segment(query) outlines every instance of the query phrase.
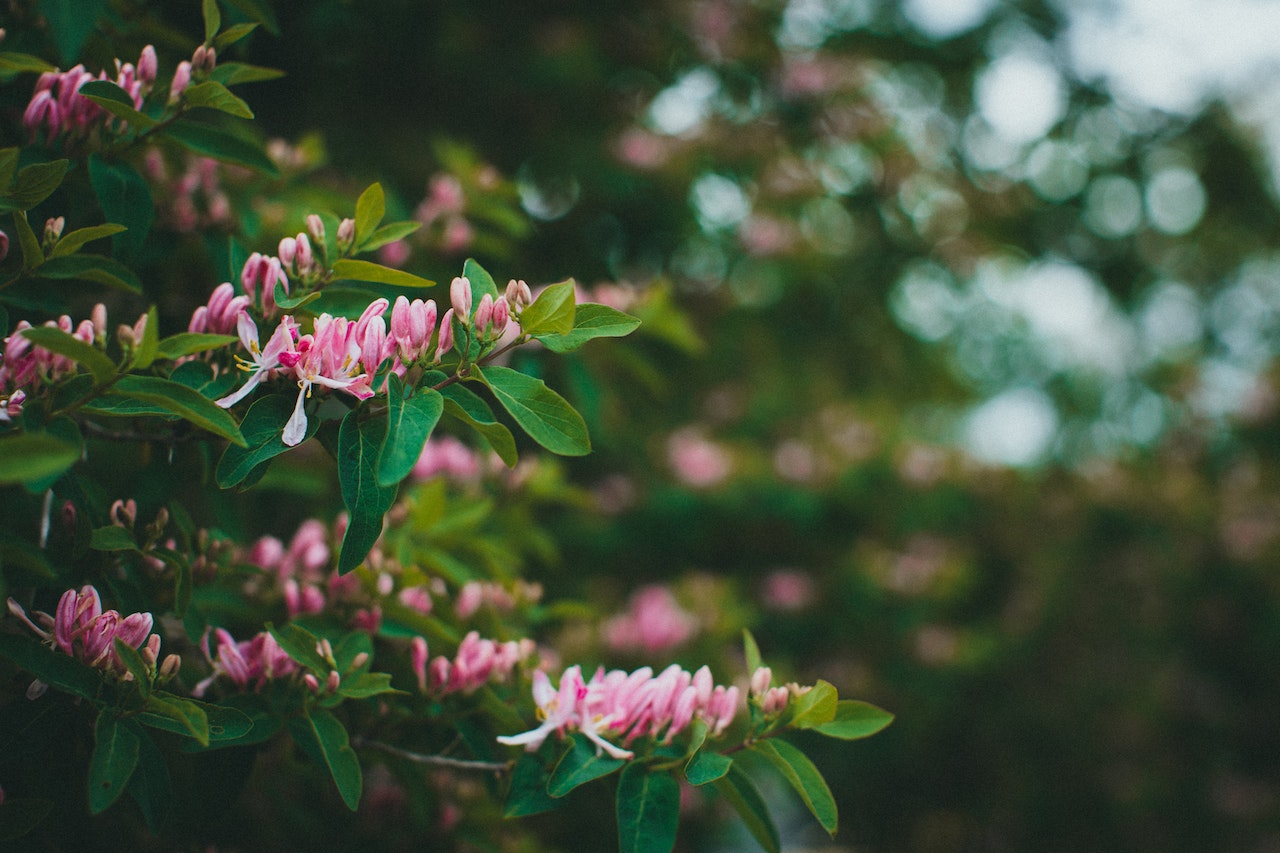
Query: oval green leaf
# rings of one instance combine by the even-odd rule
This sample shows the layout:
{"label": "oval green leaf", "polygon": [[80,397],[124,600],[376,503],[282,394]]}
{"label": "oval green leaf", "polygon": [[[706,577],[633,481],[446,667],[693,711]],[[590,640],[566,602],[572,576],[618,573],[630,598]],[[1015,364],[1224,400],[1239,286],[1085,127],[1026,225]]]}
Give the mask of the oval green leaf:
{"label": "oval green leaf", "polygon": [[589,436],[585,422],[575,409],[541,380],[506,367],[489,366],[481,373],[478,367],[475,371],[511,416],[538,444],[555,453],[568,456],[579,456],[588,454],[591,448]]}
{"label": "oval green leaf", "polygon": [[680,792],[678,783],[668,772],[654,771],[641,763],[630,763],[620,776],[616,798],[620,853],[669,853],[674,848],[678,825]]}

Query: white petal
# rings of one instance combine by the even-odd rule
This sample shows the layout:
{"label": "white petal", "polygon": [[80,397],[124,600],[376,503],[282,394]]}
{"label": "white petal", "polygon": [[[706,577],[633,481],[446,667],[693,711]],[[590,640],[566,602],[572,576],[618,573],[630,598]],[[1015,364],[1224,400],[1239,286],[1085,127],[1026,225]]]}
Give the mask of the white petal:
{"label": "white petal", "polygon": [[304,439],[307,428],[307,420],[304,408],[304,403],[308,384],[303,383],[300,388],[298,399],[293,413],[283,429],[282,440],[285,445],[291,447],[296,446]]}

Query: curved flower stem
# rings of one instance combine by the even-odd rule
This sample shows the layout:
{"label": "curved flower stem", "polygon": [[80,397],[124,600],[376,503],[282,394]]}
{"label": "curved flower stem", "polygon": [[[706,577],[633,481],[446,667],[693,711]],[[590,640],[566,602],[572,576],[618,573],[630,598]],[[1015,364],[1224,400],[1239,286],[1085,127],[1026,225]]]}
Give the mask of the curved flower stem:
{"label": "curved flower stem", "polygon": [[446,756],[418,753],[402,749],[380,741],[370,740],[358,736],[352,739],[352,745],[357,748],[368,747],[420,764],[462,770],[499,773],[508,771],[511,766],[509,762],[491,762],[452,758]]}

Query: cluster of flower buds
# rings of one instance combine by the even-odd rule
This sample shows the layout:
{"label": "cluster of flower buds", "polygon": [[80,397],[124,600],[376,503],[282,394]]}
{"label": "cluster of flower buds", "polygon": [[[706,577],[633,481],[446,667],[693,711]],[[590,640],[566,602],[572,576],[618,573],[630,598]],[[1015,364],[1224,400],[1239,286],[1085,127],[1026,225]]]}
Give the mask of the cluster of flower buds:
{"label": "cluster of flower buds", "polygon": [[662,585],[648,585],[635,592],[631,597],[627,611],[611,618],[604,623],[602,631],[606,644],[615,651],[641,651],[651,654],[663,653],[681,645],[694,636],[700,626],[697,618],[680,607],[671,591]]}
{"label": "cluster of flower buds", "polygon": [[157,56],[153,46],[147,45],[143,50],[136,66],[116,60],[116,75],[113,80],[103,71],[96,77],[85,70],[84,65],[78,65],[64,72],[54,71],[41,74],[23,116],[23,124],[33,141],[43,129],[49,142],[61,136],[80,139],[86,138],[97,128],[110,125],[114,120],[105,110],[78,92],[83,85],[93,80],[109,80],[119,86],[131,99],[135,109],[141,110],[143,100],[154,84],[157,72]]}
{"label": "cluster of flower buds", "polygon": [[529,660],[536,650],[533,640],[526,639],[501,642],[481,637],[477,631],[471,631],[464,638],[452,660],[442,655],[428,661],[428,647],[425,639],[416,636],[411,643],[411,662],[421,690],[430,690],[442,695],[457,693],[469,694],[489,683],[506,681],[517,666]]}
{"label": "cluster of flower buds", "polygon": [[239,688],[251,687],[257,691],[272,680],[288,676],[298,669],[296,662],[281,648],[269,632],[263,631],[246,641],[237,642],[227,630],[219,628],[214,631],[216,642],[216,654],[210,653],[207,633],[200,646],[212,668],[212,673],[193,688],[192,694],[198,698],[202,696],[217,678],[224,676]]}
{"label": "cluster of flower buds", "polygon": [[278,247],[278,258],[282,265],[288,270],[290,274],[301,280],[308,280],[321,269],[316,264],[310,239],[306,233],[300,232],[294,237],[286,237],[281,240]]}
{"label": "cluster of flower buds", "polygon": [[455,613],[461,618],[465,619],[475,614],[483,605],[501,613],[510,613],[519,602],[535,603],[541,598],[543,590],[540,584],[518,581],[512,590],[496,582],[468,581],[463,585],[455,599],[454,605]]}
{"label": "cluster of flower buds", "polygon": [[785,710],[792,700],[809,692],[812,686],[803,686],[793,682],[783,686],[772,686],[772,670],[766,666],[760,666],[752,675],[750,683],[751,696],[758,704],[764,714],[771,717]]}
{"label": "cluster of flower buds", "polygon": [[[54,616],[38,611],[34,613],[41,625],[31,621],[18,603],[12,597],[8,601],[9,610],[45,640],[66,654],[90,666],[112,674],[123,680],[132,680],[132,675],[115,650],[114,640],[119,639],[131,648],[138,649],[147,668],[155,675],[159,657],[160,635],[152,633],[153,621],[152,613],[142,612],[123,616],[116,610],[103,610],[100,596],[94,586],[86,585],[78,591],[69,588],[61,597]],[[162,678],[172,677],[180,664],[179,656],[169,655],[160,667],[159,674]],[[33,685],[28,695],[43,693],[43,685]]]}
{"label": "cluster of flower buds", "polygon": [[236,332],[239,316],[247,311],[251,303],[250,296],[235,293],[234,287],[229,283],[222,283],[213,291],[206,305],[197,307],[193,313],[187,331],[194,333],[231,334]]}
{"label": "cluster of flower buds", "polygon": [[171,83],[168,102],[173,105],[179,100],[193,78],[200,79],[211,73],[216,65],[216,51],[213,46],[202,44],[196,48],[190,61],[182,61],[178,65]]}
{"label": "cluster of flower buds", "polygon": [[653,738],[663,735],[663,742],[668,743],[697,716],[706,722],[713,736],[722,733],[732,722],[737,713],[739,694],[738,687],[714,685],[709,669],[705,665],[692,675],[674,663],[656,677],[648,666],[632,672],[599,669],[589,681],[584,680],[579,666],[570,667],[562,674],[558,690],[542,670],[534,672],[532,689],[541,724],[528,732],[497,738],[502,744],[523,746],[529,751],[536,751],[550,734],[575,730],[581,732],[601,750],[618,759],[631,759],[635,754],[605,739],[604,734],[621,735],[624,745],[643,735]]}
{"label": "cluster of flower buds", "polygon": [[211,158],[188,155],[184,171],[174,179],[170,175],[168,166],[160,149],[152,147],[148,150],[144,162],[146,174],[159,191],[154,193],[158,218],[169,227],[183,233],[192,233],[212,226],[229,225],[232,221],[231,203],[220,181],[221,168],[218,162]]}
{"label": "cluster of flower buds", "polygon": [[[20,320],[4,342],[3,354],[0,358],[0,394],[7,390],[54,382],[76,371],[76,363],[67,357],[33,344],[22,332],[33,327],[25,320]],[[47,322],[43,326],[58,329],[89,345],[104,346],[107,317],[105,305],[99,304],[93,308],[91,317],[75,325],[68,314]],[[128,330],[130,338],[136,334],[139,339],[145,327],[146,314],[133,327],[121,326]]]}
{"label": "cluster of flower buds", "polygon": [[323,611],[331,599],[350,597],[359,587],[358,579],[355,575],[339,576],[331,570],[330,532],[323,523],[315,519],[308,519],[301,524],[286,548],[280,540],[269,536],[260,538],[242,558],[246,562],[253,564],[274,575],[280,585],[290,618]]}
{"label": "cluster of flower buds", "polygon": [[248,297],[250,303],[259,305],[262,313],[266,317],[274,316],[276,309],[274,292],[276,283],[280,283],[286,295],[290,290],[289,278],[284,269],[284,264],[280,257],[268,256],[255,252],[249,256],[242,268],[240,279],[244,295]]}

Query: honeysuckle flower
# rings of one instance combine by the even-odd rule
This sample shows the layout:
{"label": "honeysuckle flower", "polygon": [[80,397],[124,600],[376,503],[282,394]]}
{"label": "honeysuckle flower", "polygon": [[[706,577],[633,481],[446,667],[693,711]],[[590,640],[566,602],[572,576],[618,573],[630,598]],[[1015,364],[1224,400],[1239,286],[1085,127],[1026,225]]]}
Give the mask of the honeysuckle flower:
{"label": "honeysuckle flower", "polygon": [[189,84],[191,78],[192,66],[189,61],[184,60],[179,63],[176,69],[171,83],[168,102],[172,104],[177,102]]}
{"label": "honeysuckle flower", "polygon": [[523,746],[530,752],[537,750],[551,733],[561,733],[578,719],[578,703],[586,696],[587,688],[582,678],[580,666],[574,665],[562,673],[558,690],[551,685],[549,678],[543,670],[534,671],[532,678],[532,693],[540,724],[534,729],[516,735],[496,737],[500,743],[513,746]]}
{"label": "honeysuckle flower", "polygon": [[237,329],[242,346],[249,354],[249,360],[237,356],[240,368],[250,373],[249,379],[240,389],[216,401],[220,407],[229,408],[243,399],[256,388],[258,384],[272,372],[282,367],[281,356],[292,348],[294,329],[291,317],[286,317],[273,333],[265,348],[260,347],[257,325],[246,311],[237,314]]}
{"label": "honeysuckle flower", "polygon": [[238,687],[260,689],[271,680],[288,676],[297,670],[297,665],[289,655],[281,649],[269,632],[263,631],[247,641],[237,643],[229,632],[219,628],[214,631],[217,642],[216,654],[210,654],[207,634],[202,640],[202,648],[212,667],[211,674],[192,688],[192,694],[199,699],[218,677],[226,676]]}
{"label": "honeysuckle flower", "polygon": [[153,668],[158,656],[160,637],[151,633],[154,623],[151,613],[141,612],[123,616],[116,610],[103,610],[99,594],[93,586],[86,585],[79,590],[69,589],[60,598],[54,616],[38,611],[34,614],[41,624],[32,621],[13,598],[8,601],[9,610],[44,640],[63,652],[90,666],[106,671],[126,680],[133,677],[115,651],[114,640],[119,639],[134,649],[145,649],[144,660]]}

